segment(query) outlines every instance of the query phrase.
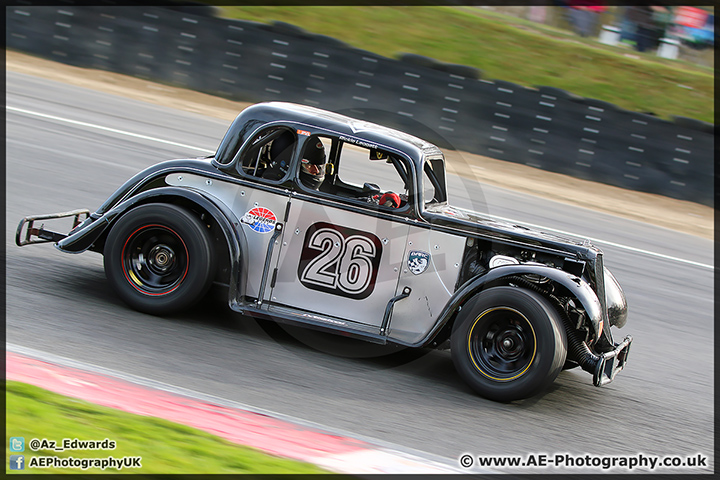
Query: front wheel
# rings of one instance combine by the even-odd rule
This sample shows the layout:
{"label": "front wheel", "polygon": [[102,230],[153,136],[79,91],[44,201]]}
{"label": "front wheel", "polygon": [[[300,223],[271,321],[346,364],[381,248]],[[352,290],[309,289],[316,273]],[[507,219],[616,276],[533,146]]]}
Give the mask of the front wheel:
{"label": "front wheel", "polygon": [[137,310],[158,315],[169,314],[188,307],[198,301],[207,291],[211,284],[215,270],[214,254],[207,226],[188,210],[171,204],[147,204],[135,208],[123,215],[111,229],[104,248],[104,264],[106,275],[111,285],[123,301]]}
{"label": "front wheel", "polygon": [[563,325],[558,313],[546,298],[532,291],[516,287],[500,286],[483,291],[464,305],[454,325],[451,340],[451,355],[457,371],[470,386],[481,395],[492,400],[506,402],[533,396],[549,386],[561,371],[567,357],[567,340]]}

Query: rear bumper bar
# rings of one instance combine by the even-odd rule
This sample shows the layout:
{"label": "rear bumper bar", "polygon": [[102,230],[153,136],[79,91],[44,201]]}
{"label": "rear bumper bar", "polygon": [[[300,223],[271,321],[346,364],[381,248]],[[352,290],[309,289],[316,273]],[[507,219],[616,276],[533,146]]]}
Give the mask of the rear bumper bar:
{"label": "rear bumper bar", "polygon": [[[67,234],[58,233],[44,228],[46,224],[42,223],[39,228],[34,226],[36,221],[45,220],[52,220],[69,217],[73,217],[73,222],[71,228],[67,231],[71,231],[79,225],[91,215],[88,209],[80,209],[67,212],[52,214],[29,216],[22,219],[19,224],[16,233],[15,241],[18,246],[22,246],[30,244],[42,243],[57,242],[67,237]],[[80,217],[84,215],[84,219]]]}

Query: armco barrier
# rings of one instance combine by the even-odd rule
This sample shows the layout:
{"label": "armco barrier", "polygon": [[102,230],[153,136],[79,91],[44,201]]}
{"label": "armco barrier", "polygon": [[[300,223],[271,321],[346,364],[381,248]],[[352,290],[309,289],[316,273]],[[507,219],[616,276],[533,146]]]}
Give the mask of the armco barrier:
{"label": "armco barrier", "polygon": [[713,205],[713,176],[714,125],[682,117],[670,122],[650,115],[628,111],[606,102],[580,97],[559,89],[547,87],[529,88],[503,81],[483,79],[480,71],[468,66],[447,64],[420,55],[404,54],[395,60],[351,47],[338,40],[277,21],[272,25],[213,17],[207,8],[113,7],[65,6],[18,6],[6,8],[6,46],[72,65],[102,69],[185,87],[238,100],[253,101],[281,100],[312,105],[399,128],[443,146],[627,188]]}

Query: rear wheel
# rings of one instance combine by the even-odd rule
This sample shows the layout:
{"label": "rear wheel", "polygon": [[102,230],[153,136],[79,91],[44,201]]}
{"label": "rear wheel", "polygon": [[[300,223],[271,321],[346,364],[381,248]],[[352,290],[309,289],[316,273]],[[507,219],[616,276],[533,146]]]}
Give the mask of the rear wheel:
{"label": "rear wheel", "polygon": [[104,263],[106,275],[110,283],[122,300],[137,310],[157,315],[168,314],[186,308],[195,303],[206,293],[212,282],[215,269],[215,261],[208,229],[198,218],[186,209],[170,204],[147,204],[135,208],[123,215],[112,228],[108,236],[104,251]]}
{"label": "rear wheel", "polygon": [[549,386],[561,371],[567,357],[567,339],[560,316],[547,299],[532,291],[520,288],[503,286],[488,289],[478,294],[463,307],[455,323],[451,339],[451,354],[457,370],[467,383],[482,396],[496,401],[510,401],[529,397],[538,393]]}

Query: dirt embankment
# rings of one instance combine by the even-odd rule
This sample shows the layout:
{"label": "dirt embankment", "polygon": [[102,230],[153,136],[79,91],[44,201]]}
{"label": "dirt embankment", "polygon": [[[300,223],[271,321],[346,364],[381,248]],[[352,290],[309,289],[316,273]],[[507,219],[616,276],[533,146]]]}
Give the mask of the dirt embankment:
{"label": "dirt embankment", "polygon": [[[470,153],[449,151],[445,153],[451,171],[483,183],[551,199],[557,201],[656,225],[709,239],[714,238],[714,209],[700,204],[668,198],[663,196],[632,191],[536,169],[528,166],[501,161]],[[236,102],[197,92],[168,86],[114,73],[70,66],[11,51],[6,51],[6,70],[50,79],[148,102],[210,116],[230,122],[248,103]]]}

